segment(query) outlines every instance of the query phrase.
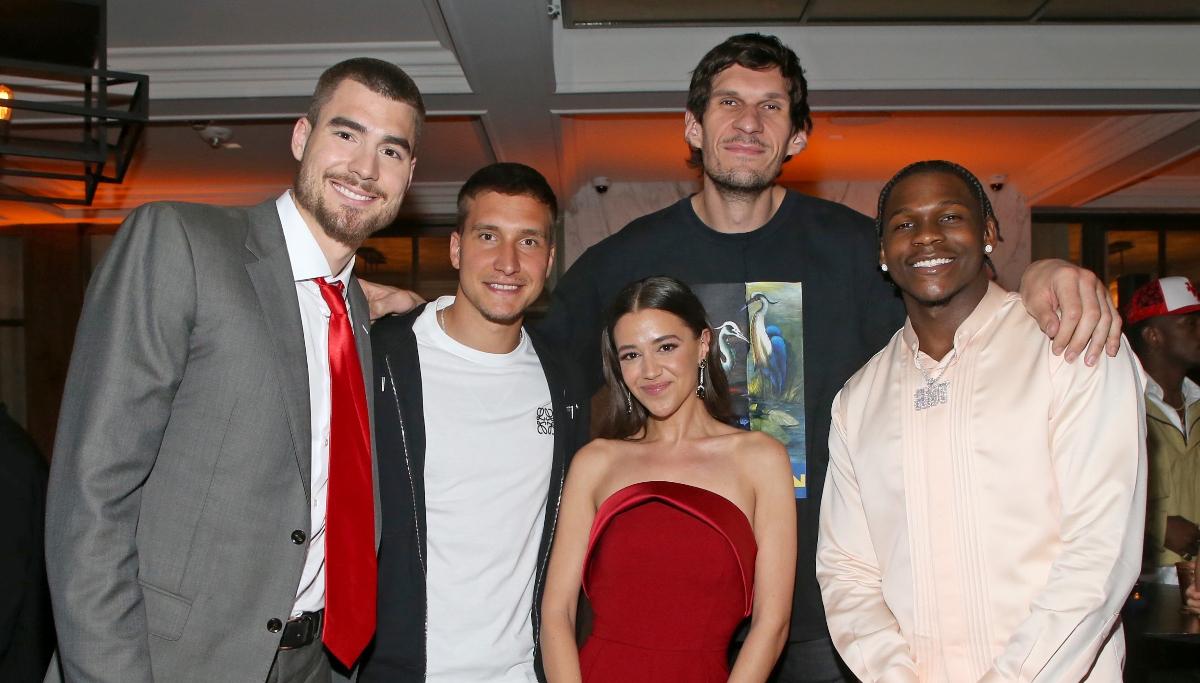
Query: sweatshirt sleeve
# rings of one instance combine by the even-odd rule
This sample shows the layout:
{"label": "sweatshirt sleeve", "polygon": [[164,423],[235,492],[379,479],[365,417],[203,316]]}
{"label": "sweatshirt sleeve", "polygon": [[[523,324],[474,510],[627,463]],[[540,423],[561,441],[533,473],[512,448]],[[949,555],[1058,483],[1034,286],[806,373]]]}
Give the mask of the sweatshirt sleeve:
{"label": "sweatshirt sleeve", "polygon": [[601,367],[600,342],[605,302],[601,300],[598,284],[603,275],[598,272],[599,259],[593,247],[586,251],[562,276],[552,292],[550,307],[546,315],[537,325],[538,330],[550,344],[576,367],[584,384],[585,395],[590,397],[603,383]]}

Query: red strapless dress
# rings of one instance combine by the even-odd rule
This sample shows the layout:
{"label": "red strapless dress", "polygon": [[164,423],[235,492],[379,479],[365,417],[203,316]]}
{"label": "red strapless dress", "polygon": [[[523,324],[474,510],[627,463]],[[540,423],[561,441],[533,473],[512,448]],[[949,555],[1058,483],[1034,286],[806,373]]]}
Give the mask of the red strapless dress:
{"label": "red strapless dress", "polygon": [[736,627],[751,612],[754,565],[757,548],[750,522],[735,504],[714,492],[688,485],[661,481],[635,483],[612,494],[596,512],[581,582],[594,610],[593,630],[579,654],[584,683],[687,682],[724,682],[728,679],[727,650]]}

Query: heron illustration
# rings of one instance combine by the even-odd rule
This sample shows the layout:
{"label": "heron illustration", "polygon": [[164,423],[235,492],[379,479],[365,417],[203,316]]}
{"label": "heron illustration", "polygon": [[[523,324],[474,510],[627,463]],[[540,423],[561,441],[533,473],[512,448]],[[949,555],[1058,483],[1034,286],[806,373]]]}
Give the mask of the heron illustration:
{"label": "heron illustration", "polygon": [[766,380],[766,387],[756,381],[757,387],[750,387],[752,393],[757,393],[756,388],[768,389],[762,394],[777,396],[782,394],[786,385],[788,365],[788,355],[787,342],[778,326],[768,325],[766,319],[769,305],[778,303],[760,292],[754,292],[746,303],[745,310],[757,302],[758,306],[750,315],[750,349],[756,373]]}
{"label": "heron illustration", "polygon": [[769,367],[768,378],[776,395],[782,395],[787,381],[788,357],[787,342],[778,326],[773,324],[766,327],[766,332],[770,340],[771,350],[769,357]]}
{"label": "heron illustration", "polygon": [[730,337],[739,339],[749,344],[749,341],[735,321],[726,321],[714,329],[718,332],[718,347],[721,367],[727,375],[733,370],[734,358],[729,342]]}

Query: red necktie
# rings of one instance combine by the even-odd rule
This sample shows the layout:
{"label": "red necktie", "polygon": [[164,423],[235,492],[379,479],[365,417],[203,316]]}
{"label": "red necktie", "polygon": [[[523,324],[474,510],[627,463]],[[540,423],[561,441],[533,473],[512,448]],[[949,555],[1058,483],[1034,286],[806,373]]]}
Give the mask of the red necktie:
{"label": "red necktie", "polygon": [[323,640],[330,653],[350,668],[374,635],[376,625],[377,566],[374,539],[374,505],[369,425],[363,376],[340,282],[329,283],[323,278],[316,278],[321,293],[331,312],[328,339],[331,388],[329,471],[325,540],[326,566],[326,601]]}

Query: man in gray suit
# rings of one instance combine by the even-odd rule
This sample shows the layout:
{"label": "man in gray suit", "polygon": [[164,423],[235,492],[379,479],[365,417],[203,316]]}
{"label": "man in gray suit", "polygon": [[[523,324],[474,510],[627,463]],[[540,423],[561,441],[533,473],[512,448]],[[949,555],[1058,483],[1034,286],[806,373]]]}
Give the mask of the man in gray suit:
{"label": "man in gray suit", "polygon": [[329,681],[331,657],[350,668],[374,633],[378,504],[365,384],[372,376],[367,303],[351,272],[355,250],[368,235],[392,222],[409,185],[424,108],[417,87],[399,67],[376,60],[354,58],[322,74],[309,113],[295,124],[290,147],[300,165],[294,189],[250,209],[166,203],[143,206],[129,216],[89,286],[68,378],[51,469],[47,517],[47,557],[62,676],[69,681]]}

